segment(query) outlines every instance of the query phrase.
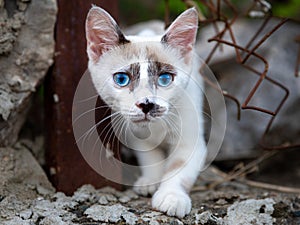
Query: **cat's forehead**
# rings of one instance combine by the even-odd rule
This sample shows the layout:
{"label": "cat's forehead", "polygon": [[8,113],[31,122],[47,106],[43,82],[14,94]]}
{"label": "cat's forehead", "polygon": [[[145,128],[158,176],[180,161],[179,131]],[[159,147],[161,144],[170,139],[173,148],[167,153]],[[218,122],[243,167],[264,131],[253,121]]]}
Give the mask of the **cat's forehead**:
{"label": "cat's forehead", "polygon": [[[112,49],[102,56],[96,66],[98,68],[103,72],[105,70],[107,75],[116,73],[122,71],[137,71],[136,65],[154,71],[153,67],[160,68],[156,70],[162,71],[164,70],[173,72],[179,68],[183,70],[186,66],[179,52],[175,49],[163,44],[160,37],[152,37],[152,40],[148,37],[147,39],[136,36],[131,36],[127,37],[129,42]],[[166,66],[161,67],[161,65],[172,65],[172,70],[167,68]],[[141,71],[146,71],[142,70],[140,67]]]}
{"label": "cat's forehead", "polygon": [[162,37],[157,35],[151,35],[147,36],[126,36],[126,39],[133,43],[137,43],[150,42],[158,42],[160,41]]}
{"label": "cat's forehead", "polygon": [[180,61],[179,57],[175,57],[179,54],[173,50],[165,47],[161,42],[159,36],[149,37],[147,39],[137,36],[128,36],[130,42],[119,49],[118,55],[122,57],[129,62],[138,62],[154,61],[163,63],[168,64],[172,64]]}

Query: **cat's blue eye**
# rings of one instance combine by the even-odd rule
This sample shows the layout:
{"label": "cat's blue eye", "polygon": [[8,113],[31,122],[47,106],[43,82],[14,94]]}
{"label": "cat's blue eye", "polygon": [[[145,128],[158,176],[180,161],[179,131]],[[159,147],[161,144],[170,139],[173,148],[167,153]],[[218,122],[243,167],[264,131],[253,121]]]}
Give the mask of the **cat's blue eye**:
{"label": "cat's blue eye", "polygon": [[114,81],[118,86],[123,87],[127,86],[130,82],[130,78],[128,74],[124,73],[115,73],[113,77]]}
{"label": "cat's blue eye", "polygon": [[160,75],[159,76],[157,82],[158,85],[162,87],[166,87],[168,86],[172,83],[173,79],[173,75],[172,75],[168,73],[164,73]]}

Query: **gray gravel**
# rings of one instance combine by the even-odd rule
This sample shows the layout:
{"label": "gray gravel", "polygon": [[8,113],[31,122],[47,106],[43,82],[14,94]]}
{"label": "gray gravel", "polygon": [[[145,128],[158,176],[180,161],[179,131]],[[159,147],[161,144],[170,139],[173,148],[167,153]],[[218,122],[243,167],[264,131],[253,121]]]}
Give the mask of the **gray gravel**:
{"label": "gray gravel", "polygon": [[[192,212],[182,219],[171,217],[151,209],[151,199],[139,196],[130,189],[121,191],[108,187],[97,189],[90,185],[85,185],[80,188],[71,196],[67,196],[63,193],[54,190],[42,169],[25,145],[20,142],[15,147],[5,148],[0,148],[0,225],[58,225],[81,224],[89,225],[104,224],[171,224],[175,225],[186,224],[212,224],[216,225],[261,224],[300,224],[300,194],[286,194],[250,187],[240,182],[225,182],[213,190],[199,191],[192,191],[191,196],[193,203]],[[210,181],[220,179],[210,166],[198,179],[196,186],[202,187]]]}
{"label": "gray gravel", "polygon": [[138,224],[210,224],[221,225],[258,224],[299,224],[299,217],[292,216],[299,211],[300,204],[299,196],[265,192],[261,190],[250,191],[232,183],[228,183],[218,190],[212,191],[196,192],[191,194],[193,201],[193,207],[192,211],[189,215],[182,219],[167,216],[163,213],[152,210],[150,204],[150,198],[139,197],[133,191],[129,190],[122,192],[116,190],[108,187],[101,189],[95,189],[90,185],[83,186],[76,191],[72,197],[59,192],[49,196],[39,197],[33,200],[21,201],[11,196],[5,197],[0,203],[0,224],[7,225],[41,224],[45,225],[94,224],[127,224],[131,225]]}

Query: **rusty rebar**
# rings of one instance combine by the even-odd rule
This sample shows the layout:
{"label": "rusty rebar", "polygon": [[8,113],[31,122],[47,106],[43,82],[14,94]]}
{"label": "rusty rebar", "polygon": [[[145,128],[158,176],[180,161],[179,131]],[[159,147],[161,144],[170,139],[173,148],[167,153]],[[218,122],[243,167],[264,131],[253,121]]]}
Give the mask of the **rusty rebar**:
{"label": "rusty rebar", "polygon": [[[244,64],[255,50],[257,50],[269,37],[285,23],[289,20],[287,19],[282,19],[277,25],[260,40],[251,50],[245,57],[242,61],[241,63]],[[257,35],[260,33],[256,33],[256,36],[253,37],[259,36]],[[269,21],[269,19],[266,20]]]}
{"label": "rusty rebar", "polygon": [[170,11],[169,0],[165,0],[165,6],[164,17],[165,29],[167,29],[169,27],[170,23]]}
{"label": "rusty rebar", "polygon": [[[260,143],[264,149],[285,149],[289,148],[300,147],[300,144],[291,145],[271,146],[267,145],[264,141],[276,117],[282,108],[289,95],[289,89],[281,83],[273,79],[268,76],[269,68],[268,61],[262,56],[256,52],[267,39],[287,21],[287,19],[283,19],[261,38],[254,44],[254,43],[265,29],[272,17],[272,13],[271,9],[259,0],[253,0],[253,4],[246,11],[247,14],[256,7],[263,13],[264,20],[262,24],[244,47],[237,44],[234,32],[231,27],[236,21],[239,16],[243,14],[243,12],[239,12],[231,2],[227,0],[220,1],[220,0],[215,1],[209,0],[199,0],[209,11],[211,13],[210,17],[200,22],[204,24],[212,24],[215,29],[215,35],[207,40],[210,42],[216,42],[216,43],[208,55],[205,61],[208,64],[213,58],[218,48],[223,45],[233,47],[235,52],[237,63],[241,64],[246,69],[259,76],[259,78],[251,89],[249,94],[246,97],[242,105],[238,100],[238,99],[221,89],[207,79],[204,79],[208,84],[222,93],[226,97],[234,101],[238,108],[238,118],[240,118],[240,110],[243,109],[254,110],[271,115],[271,119],[269,121],[261,138]],[[274,85],[282,89],[285,93],[274,111],[255,106],[249,104],[251,100],[263,82],[263,81],[272,83]],[[261,61],[264,65],[263,71],[258,71],[252,66],[246,64],[248,60],[251,56],[256,58]],[[295,76],[299,76],[300,62],[300,43],[298,53],[295,69]],[[232,11],[233,15],[232,18],[228,18],[222,10],[221,4],[228,7]],[[221,21],[224,25],[224,28],[220,30],[216,23]],[[224,40],[224,35],[227,31],[229,34],[230,41]]]}
{"label": "rusty rebar", "polygon": [[295,40],[298,44],[298,51],[296,63],[295,70],[295,77],[299,77],[300,75],[300,35],[298,36],[297,36]]}

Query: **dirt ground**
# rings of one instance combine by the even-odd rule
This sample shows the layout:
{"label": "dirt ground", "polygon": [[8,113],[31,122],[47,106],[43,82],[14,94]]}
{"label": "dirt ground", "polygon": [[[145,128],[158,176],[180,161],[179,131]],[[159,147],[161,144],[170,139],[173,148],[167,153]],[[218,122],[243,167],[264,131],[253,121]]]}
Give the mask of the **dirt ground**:
{"label": "dirt ground", "polygon": [[[86,185],[80,188],[70,197],[60,192],[56,192],[48,181],[44,172],[23,142],[19,142],[15,148],[0,150],[1,163],[0,168],[0,225],[30,225],[34,224],[49,225],[85,224],[85,225],[108,224],[202,224],[208,225],[269,224],[295,225],[300,223],[300,203],[299,178],[294,174],[299,175],[299,167],[293,167],[293,160],[289,161],[289,170],[285,173],[282,166],[282,174],[277,173],[277,184],[272,186],[263,186],[267,183],[261,182],[251,183],[249,178],[259,180],[259,175],[274,179],[275,181],[276,175],[263,175],[270,165],[275,166],[271,163],[266,163],[271,160],[280,166],[279,159],[285,159],[281,153],[266,159],[260,172],[255,172],[245,180],[244,174],[259,166],[252,162],[254,167],[246,166],[252,163],[248,162],[236,168],[240,175],[235,172],[227,173],[221,172],[216,166],[211,166],[201,174],[191,194],[193,204],[191,213],[182,219],[167,216],[163,213],[151,209],[151,199],[138,196],[130,188],[121,192],[109,187],[96,190],[92,185]],[[290,184],[284,178],[281,182],[281,177],[287,176],[288,171],[290,171]],[[235,181],[227,181],[229,176],[235,176]],[[294,158],[299,154],[294,151]],[[261,185],[265,188],[254,187]]]}

